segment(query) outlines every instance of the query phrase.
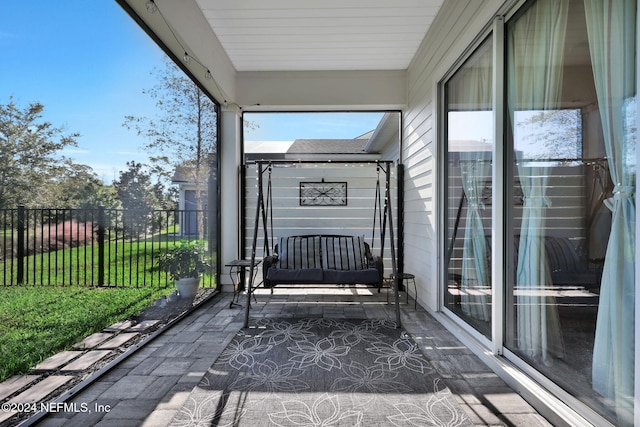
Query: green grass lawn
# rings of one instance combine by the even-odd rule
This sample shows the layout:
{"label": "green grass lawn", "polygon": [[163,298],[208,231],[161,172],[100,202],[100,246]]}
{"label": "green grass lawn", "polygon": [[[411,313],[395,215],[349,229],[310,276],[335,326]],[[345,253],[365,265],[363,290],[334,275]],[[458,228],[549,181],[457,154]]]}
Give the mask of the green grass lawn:
{"label": "green grass lawn", "polygon": [[[155,241],[147,241],[133,242],[128,241],[110,242],[104,247],[105,265],[105,284],[123,286],[148,286],[163,287],[170,286],[174,283],[166,273],[159,271],[155,267],[161,252],[174,245],[174,241],[167,241],[166,237],[158,236]],[[24,283],[40,285],[96,285],[98,281],[98,249],[96,244],[74,248],[70,248],[36,254],[25,257],[25,272]],[[16,284],[17,262],[8,261],[0,261],[0,284]],[[203,280],[204,286],[213,286],[213,280],[211,275],[206,274]]]}
{"label": "green grass lawn", "polygon": [[36,364],[60,351],[67,349],[90,334],[101,330],[105,327],[139,313],[152,304],[162,295],[166,295],[173,291],[173,287],[133,288],[106,288],[70,286],[0,286],[0,382],[15,374],[25,373]]}

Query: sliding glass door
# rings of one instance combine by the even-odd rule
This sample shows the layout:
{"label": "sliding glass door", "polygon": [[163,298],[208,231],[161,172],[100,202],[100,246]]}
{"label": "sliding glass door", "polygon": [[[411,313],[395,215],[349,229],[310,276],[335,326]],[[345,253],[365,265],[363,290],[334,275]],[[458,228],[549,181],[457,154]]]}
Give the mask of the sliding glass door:
{"label": "sliding glass door", "polygon": [[458,314],[482,333],[489,337],[491,328],[491,262],[490,253],[492,204],[491,189],[493,139],[492,82],[492,38],[488,37],[445,85],[447,136],[447,214],[448,222],[447,231],[446,268],[448,285],[445,294],[445,303],[448,308]]}
{"label": "sliding glass door", "polygon": [[[635,280],[635,202],[637,119],[636,100],[636,0],[540,0],[528,2],[507,20],[504,30],[504,52],[492,52],[490,38],[479,46],[443,84],[446,127],[445,244],[443,248],[446,278],[444,306],[491,340],[491,301],[505,301],[500,347],[535,369],[615,425],[633,425],[634,398]],[[504,94],[505,118],[496,118],[492,112],[491,63],[497,56],[505,65],[505,80],[499,83]],[[498,227],[506,237],[499,252],[503,259],[491,259],[491,235]],[[506,220],[496,224],[491,215],[492,201],[498,198],[504,203]],[[499,127],[505,141],[494,141],[492,127],[490,136],[484,136],[481,122],[486,120]],[[505,283],[492,283],[500,298],[492,293],[491,267],[504,271]],[[491,182],[495,172],[508,184],[498,189]],[[493,163],[498,148],[506,154],[506,163]]]}
{"label": "sliding glass door", "polygon": [[512,187],[517,196],[510,199],[509,256],[507,339],[506,346],[563,387],[620,425],[632,425],[634,373],[635,201],[636,92],[635,83],[635,1],[610,0],[538,0],[507,23],[506,36],[508,136],[506,143],[512,153]]}

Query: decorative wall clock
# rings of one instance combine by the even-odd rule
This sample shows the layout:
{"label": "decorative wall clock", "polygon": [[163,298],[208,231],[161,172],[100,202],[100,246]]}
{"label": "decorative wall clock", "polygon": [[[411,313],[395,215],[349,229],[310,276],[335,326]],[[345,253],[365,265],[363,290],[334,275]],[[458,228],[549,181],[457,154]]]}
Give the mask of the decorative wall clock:
{"label": "decorative wall clock", "polygon": [[321,182],[300,182],[300,206],[347,206],[347,182],[324,182],[324,180]]}

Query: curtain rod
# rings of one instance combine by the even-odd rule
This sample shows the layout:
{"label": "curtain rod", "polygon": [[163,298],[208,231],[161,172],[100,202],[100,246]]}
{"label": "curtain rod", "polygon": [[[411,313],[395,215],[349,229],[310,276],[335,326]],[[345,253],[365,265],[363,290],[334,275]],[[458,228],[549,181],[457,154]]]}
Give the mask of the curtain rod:
{"label": "curtain rod", "polygon": [[544,162],[576,162],[591,163],[595,163],[605,161],[609,158],[606,157],[601,157],[597,158],[537,158],[521,159],[515,158],[514,160],[516,163],[521,162],[537,162],[535,161]]}
{"label": "curtain rod", "polygon": [[[599,163],[607,161],[609,159],[606,157],[602,157],[598,158],[540,158],[514,159],[514,163],[527,162],[580,162],[588,164],[593,163]],[[479,158],[475,159],[455,159],[455,161],[460,162],[493,162],[493,159]]]}

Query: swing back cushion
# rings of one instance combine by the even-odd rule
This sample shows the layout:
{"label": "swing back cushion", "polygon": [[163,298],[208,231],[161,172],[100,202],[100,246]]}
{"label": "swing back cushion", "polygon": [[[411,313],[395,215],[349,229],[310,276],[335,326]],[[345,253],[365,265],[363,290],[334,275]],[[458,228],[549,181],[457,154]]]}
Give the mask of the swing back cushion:
{"label": "swing back cushion", "polygon": [[377,257],[373,257],[363,236],[326,235],[280,236],[275,250],[276,256],[266,257],[263,264],[263,270],[266,287],[271,287],[278,283],[299,283],[374,284],[380,284],[382,280],[382,261]]}
{"label": "swing back cushion", "polygon": [[300,269],[321,268],[320,245],[320,236],[293,236],[291,237],[281,237],[278,242],[279,254],[278,262],[279,268],[290,269]]}
{"label": "swing back cushion", "polygon": [[344,270],[362,270],[368,268],[365,245],[363,236],[321,236],[322,264],[323,269]]}

